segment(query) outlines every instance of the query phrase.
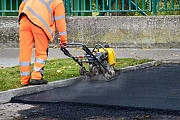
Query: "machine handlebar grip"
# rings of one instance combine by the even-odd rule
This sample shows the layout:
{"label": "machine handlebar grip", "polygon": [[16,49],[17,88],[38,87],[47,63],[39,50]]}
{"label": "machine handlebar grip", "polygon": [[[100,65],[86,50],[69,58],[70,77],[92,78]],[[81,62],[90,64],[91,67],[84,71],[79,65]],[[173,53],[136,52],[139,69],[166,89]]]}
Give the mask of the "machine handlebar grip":
{"label": "machine handlebar grip", "polygon": [[80,43],[66,43],[62,45],[80,45],[84,46],[84,44]]}

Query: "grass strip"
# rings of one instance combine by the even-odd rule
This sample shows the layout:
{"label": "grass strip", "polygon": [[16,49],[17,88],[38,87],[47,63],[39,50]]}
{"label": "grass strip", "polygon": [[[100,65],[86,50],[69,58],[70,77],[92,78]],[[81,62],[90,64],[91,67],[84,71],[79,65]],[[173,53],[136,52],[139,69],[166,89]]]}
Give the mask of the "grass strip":
{"label": "grass strip", "polygon": [[[43,79],[45,79],[49,82],[66,79],[69,78],[80,76],[79,74],[79,70],[80,66],[70,58],[65,58],[67,59],[63,59],[47,60],[46,63],[45,68],[44,75]],[[0,69],[0,91],[3,91],[11,89],[23,87],[20,84],[20,75],[19,66],[13,66],[15,67],[10,67],[2,69]],[[121,68],[128,66],[132,66],[135,65],[152,61],[153,60],[147,59],[139,59],[139,60],[132,58],[122,58],[124,59],[117,58],[115,67],[116,69]],[[33,63],[31,67],[33,68]],[[87,63],[86,68],[88,65]]]}

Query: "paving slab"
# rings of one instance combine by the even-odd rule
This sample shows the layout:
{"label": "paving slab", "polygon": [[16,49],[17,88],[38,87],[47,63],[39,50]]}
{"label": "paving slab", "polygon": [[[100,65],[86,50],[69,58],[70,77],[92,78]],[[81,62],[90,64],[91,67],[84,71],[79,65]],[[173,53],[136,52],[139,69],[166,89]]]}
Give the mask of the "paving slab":
{"label": "paving slab", "polygon": [[17,120],[21,118],[22,120],[22,116],[17,112],[24,110],[27,110],[33,108],[35,108],[35,106],[33,105],[24,104],[20,103],[9,103],[5,104],[0,104],[0,120],[15,120],[15,119]]}

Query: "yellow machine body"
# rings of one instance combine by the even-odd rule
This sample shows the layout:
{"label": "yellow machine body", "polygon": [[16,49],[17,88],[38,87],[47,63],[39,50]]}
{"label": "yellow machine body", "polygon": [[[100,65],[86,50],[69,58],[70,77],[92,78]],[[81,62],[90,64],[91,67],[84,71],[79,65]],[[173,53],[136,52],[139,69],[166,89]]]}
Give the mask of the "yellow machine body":
{"label": "yellow machine body", "polygon": [[[107,50],[108,56],[108,63],[112,66],[113,64],[114,66],[116,62],[114,49],[110,48],[104,48]],[[104,53],[106,51],[102,48],[100,48],[99,51],[100,52]],[[97,51],[97,50],[98,49],[94,50]]]}

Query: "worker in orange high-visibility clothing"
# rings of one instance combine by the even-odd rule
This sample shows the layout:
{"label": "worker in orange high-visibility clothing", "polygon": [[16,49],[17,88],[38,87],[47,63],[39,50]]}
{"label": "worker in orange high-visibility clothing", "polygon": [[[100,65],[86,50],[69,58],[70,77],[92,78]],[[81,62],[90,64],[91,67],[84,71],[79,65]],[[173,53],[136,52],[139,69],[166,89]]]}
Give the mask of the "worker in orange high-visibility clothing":
{"label": "worker in orange high-visibility clothing", "polygon": [[[35,85],[43,84],[47,84],[48,80],[43,80],[43,75],[44,67],[48,54],[49,40],[52,42],[55,35],[56,26],[59,33],[60,41],[60,46],[63,47],[67,47],[62,44],[67,42],[67,35],[66,28],[65,13],[64,4],[62,0],[24,0],[21,4],[19,8],[19,21],[20,25],[19,34],[20,49],[19,62],[21,84],[24,86],[26,86],[30,84]],[[35,39],[35,60],[33,70],[32,74],[31,72],[31,58],[34,41]],[[30,80],[31,77],[31,82]]]}

